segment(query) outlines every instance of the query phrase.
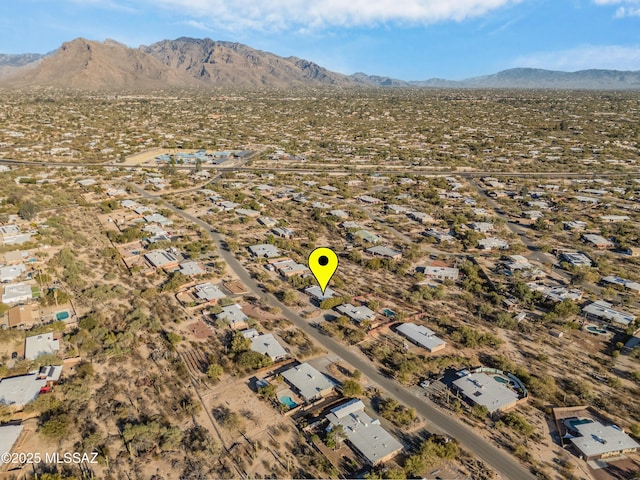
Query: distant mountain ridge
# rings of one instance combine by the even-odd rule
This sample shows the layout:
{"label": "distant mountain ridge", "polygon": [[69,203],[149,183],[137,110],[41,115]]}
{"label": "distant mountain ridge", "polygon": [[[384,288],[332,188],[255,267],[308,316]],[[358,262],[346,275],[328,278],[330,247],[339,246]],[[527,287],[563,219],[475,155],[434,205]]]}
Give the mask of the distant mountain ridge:
{"label": "distant mountain ridge", "polygon": [[80,38],[65,43],[55,51],[47,55],[33,54],[14,55],[0,54],[0,86],[16,87],[43,86],[57,86],[84,89],[143,89],[173,87],[189,88],[218,86],[244,88],[287,88],[297,86],[370,87],[389,88],[432,88],[575,89],[630,90],[640,89],[640,71],[590,70],[566,72],[528,68],[517,68],[458,81],[435,78],[419,81],[406,81],[383,76],[369,75],[361,72],[350,75],[333,72],[313,62],[295,57],[283,57],[238,43],[181,37],[175,40],[162,40],[151,45],[131,48],[110,38],[101,43]]}

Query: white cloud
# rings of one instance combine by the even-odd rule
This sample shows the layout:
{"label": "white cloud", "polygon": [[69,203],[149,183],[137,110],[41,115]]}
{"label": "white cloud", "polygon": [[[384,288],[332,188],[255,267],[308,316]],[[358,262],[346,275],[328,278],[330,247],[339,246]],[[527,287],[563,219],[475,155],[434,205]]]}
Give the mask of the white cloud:
{"label": "white cloud", "polygon": [[523,0],[258,0],[154,0],[144,0],[153,5],[194,17],[208,25],[229,30],[239,30],[245,28],[270,31],[320,29],[335,26],[369,26],[389,23],[404,24],[426,24],[450,20],[459,21],[483,15],[500,8],[517,3]]}
{"label": "white cloud", "polygon": [[640,70],[640,46],[629,46],[610,45],[606,46],[584,46],[558,51],[534,53],[516,58],[512,63],[512,67],[526,67],[568,71],[574,71],[588,69]]}
{"label": "white cloud", "polygon": [[616,18],[620,18],[636,16],[640,16],[640,0],[592,0],[596,5],[605,6],[619,6],[616,10],[614,16]]}

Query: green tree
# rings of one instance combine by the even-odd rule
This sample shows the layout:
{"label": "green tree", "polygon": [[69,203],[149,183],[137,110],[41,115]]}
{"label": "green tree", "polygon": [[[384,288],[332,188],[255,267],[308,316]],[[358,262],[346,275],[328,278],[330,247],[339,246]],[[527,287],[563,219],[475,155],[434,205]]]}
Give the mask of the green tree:
{"label": "green tree", "polygon": [[343,381],[342,389],[344,396],[349,398],[356,397],[362,395],[362,386],[357,381],[350,379]]}
{"label": "green tree", "polygon": [[222,366],[216,363],[211,363],[213,364],[210,364],[207,370],[207,374],[208,378],[217,380],[223,373],[224,372]]}
{"label": "green tree", "polygon": [[20,217],[26,220],[30,220],[34,218],[34,217],[37,212],[37,206],[33,202],[29,201],[25,201],[20,204],[18,213]]}

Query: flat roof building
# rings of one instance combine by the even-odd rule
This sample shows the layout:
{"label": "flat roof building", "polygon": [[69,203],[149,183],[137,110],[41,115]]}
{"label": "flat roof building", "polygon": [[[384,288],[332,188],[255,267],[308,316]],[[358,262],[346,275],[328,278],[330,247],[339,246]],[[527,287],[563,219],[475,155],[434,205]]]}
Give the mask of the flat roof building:
{"label": "flat roof building", "polygon": [[164,250],[154,250],[143,255],[151,265],[156,268],[174,268],[178,266],[178,257],[170,251]]}
{"label": "flat roof building", "polygon": [[26,272],[26,266],[21,263],[16,265],[1,267],[0,270],[0,282],[4,283],[12,281],[16,279]]}
{"label": "flat roof building", "polygon": [[206,273],[206,272],[197,262],[193,261],[185,261],[180,264],[180,273],[187,276],[191,276],[200,275]]}
{"label": "flat roof building", "polygon": [[231,329],[237,329],[246,328],[247,324],[249,318],[247,316],[242,310],[241,306],[238,304],[235,304],[223,307],[222,308],[222,313],[217,314],[216,318],[227,322]]}
{"label": "flat roof building", "polygon": [[358,399],[353,399],[342,405],[334,408],[326,417],[332,428],[341,424],[348,443],[372,467],[389,460],[403,450],[403,445],[398,441],[381,426],[379,420],[371,418],[364,410],[364,403]]}
{"label": "flat roof building", "polygon": [[33,298],[33,295],[31,285],[24,283],[17,283],[15,284],[9,284],[4,287],[4,292],[2,296],[2,303],[9,305],[11,305],[25,302]]}
{"label": "flat roof building", "polygon": [[339,305],[334,309],[340,313],[346,316],[353,321],[357,323],[364,321],[372,320],[375,316],[375,312],[363,305],[355,306],[349,303],[347,304]]}
{"label": "flat roof building", "polygon": [[247,248],[253,257],[266,258],[275,258],[280,256],[280,252],[276,246],[269,244],[261,244],[257,245],[254,245]]}
{"label": "flat roof building", "polygon": [[329,298],[333,298],[335,296],[335,292],[329,287],[326,288],[323,295],[321,288],[317,285],[313,285],[305,289],[305,293],[310,296],[321,302],[322,301]]}
{"label": "flat roof building", "polygon": [[12,406],[21,407],[34,400],[38,395],[41,388],[46,386],[51,382],[58,382],[62,371],[62,366],[46,366],[37,371],[31,372],[26,375],[5,378],[0,381],[0,404]]}
{"label": "flat roof building", "polygon": [[310,271],[306,265],[298,263],[290,259],[285,259],[287,260],[277,261],[272,263],[273,267],[278,271],[278,273],[284,277],[290,277],[296,275],[300,275]]}
{"label": "flat roof building", "polygon": [[626,289],[631,291],[635,293],[640,293],[640,283],[629,280],[615,276],[607,276],[602,279],[603,282],[624,287]]}
{"label": "flat roof building", "polygon": [[0,426],[0,471],[2,471],[5,462],[1,461],[5,454],[10,453],[21,434],[23,429],[23,425],[10,425]]}
{"label": "flat roof building", "polygon": [[353,233],[352,235],[353,237],[357,237],[369,243],[379,243],[383,241],[384,239],[379,236],[372,233],[367,230],[362,229],[364,230],[359,230]]}
{"label": "flat roof building", "polygon": [[394,259],[398,259],[402,257],[402,252],[393,249],[385,246],[376,246],[365,249],[366,252],[372,255],[377,256]]}
{"label": "flat roof building", "polygon": [[592,267],[593,263],[590,258],[586,255],[582,253],[576,252],[564,252],[559,255],[559,261],[564,261],[568,263],[573,266],[580,267]]}
{"label": "flat roof building", "polygon": [[490,413],[506,410],[515,406],[519,398],[518,394],[514,391],[506,387],[504,383],[500,382],[483,372],[478,372],[472,373],[467,371],[463,376],[452,383],[455,387],[470,403],[485,406]]}
{"label": "flat roof building", "polygon": [[336,384],[326,376],[307,363],[303,363],[281,373],[288,384],[296,390],[305,401],[310,402],[328,395],[334,390]]}
{"label": "flat roof building", "polygon": [[60,350],[60,344],[58,339],[54,338],[53,333],[45,333],[37,335],[30,336],[25,339],[25,360],[34,360],[43,355],[49,355],[54,354]]}
{"label": "flat roof building", "polygon": [[416,267],[416,271],[422,273],[429,278],[433,278],[443,280],[457,280],[459,276],[459,269],[455,268],[435,266],[426,266],[422,267]]}
{"label": "flat roof building", "polygon": [[424,348],[432,353],[444,349],[446,342],[435,335],[433,331],[424,326],[411,323],[403,323],[402,325],[398,326],[396,330],[414,343]]}
{"label": "flat roof building", "polygon": [[490,237],[492,238],[486,238],[478,241],[478,247],[485,250],[500,249],[504,250],[509,248],[509,244],[504,240],[496,238]]}
{"label": "flat roof building", "polygon": [[573,437],[568,439],[578,451],[581,457],[586,460],[599,459],[637,451],[640,449],[640,444],[618,427],[613,425],[604,425],[596,420],[586,418],[584,419],[575,418],[571,419],[565,419],[564,423],[567,428],[567,433]]}
{"label": "flat roof building", "polygon": [[590,244],[594,247],[600,249],[610,249],[615,247],[615,244],[611,241],[600,235],[594,234],[585,234],[582,236],[582,240]]}
{"label": "flat roof building", "polygon": [[613,305],[603,300],[598,300],[582,308],[582,312],[587,316],[587,318],[599,320],[607,320],[613,323],[619,324],[623,327],[627,327],[635,320],[636,316],[630,313],[614,309]]}
{"label": "flat roof building", "polygon": [[205,283],[194,286],[194,294],[197,299],[206,301],[210,302],[224,298],[226,295],[216,286],[210,283]]}
{"label": "flat roof building", "polygon": [[287,352],[279,343],[275,337],[270,333],[266,334],[251,337],[251,350],[268,356],[272,361],[276,362],[287,357]]}

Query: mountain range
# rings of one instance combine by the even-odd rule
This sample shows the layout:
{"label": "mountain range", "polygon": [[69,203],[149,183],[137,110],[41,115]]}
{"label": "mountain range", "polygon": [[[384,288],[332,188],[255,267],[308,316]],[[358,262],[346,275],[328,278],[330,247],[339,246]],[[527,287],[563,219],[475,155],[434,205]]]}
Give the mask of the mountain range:
{"label": "mountain range", "polygon": [[172,87],[191,88],[216,86],[242,88],[288,88],[301,86],[439,88],[519,88],[624,90],[640,89],[640,71],[590,70],[567,72],[527,68],[518,68],[502,71],[495,74],[456,81],[435,78],[422,81],[407,81],[361,73],[346,75],[330,71],[313,62],[295,57],[282,57],[238,43],[181,37],[175,40],[163,40],[148,46],[132,48],[111,39],[100,42],[80,38],[65,43],[58,49],[48,54],[0,55],[0,86],[14,88],[37,86],[50,86],[94,90],[150,89]]}

